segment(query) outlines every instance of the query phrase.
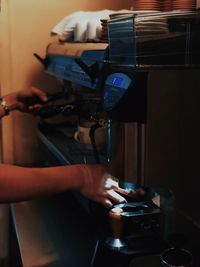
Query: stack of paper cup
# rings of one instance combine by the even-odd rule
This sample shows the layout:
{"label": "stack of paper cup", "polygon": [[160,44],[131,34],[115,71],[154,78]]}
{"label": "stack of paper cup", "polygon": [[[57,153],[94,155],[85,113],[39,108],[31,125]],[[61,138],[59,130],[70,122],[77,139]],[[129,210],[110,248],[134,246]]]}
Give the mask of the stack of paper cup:
{"label": "stack of paper cup", "polygon": [[161,2],[163,1],[157,0],[134,0],[133,5],[133,10],[139,10],[156,11],[160,11],[161,9]]}
{"label": "stack of paper cup", "polygon": [[163,0],[162,3],[162,10],[163,12],[167,12],[172,10],[172,0]]}
{"label": "stack of paper cup", "polygon": [[196,0],[173,0],[172,2],[172,6],[173,10],[192,10],[196,9]]}

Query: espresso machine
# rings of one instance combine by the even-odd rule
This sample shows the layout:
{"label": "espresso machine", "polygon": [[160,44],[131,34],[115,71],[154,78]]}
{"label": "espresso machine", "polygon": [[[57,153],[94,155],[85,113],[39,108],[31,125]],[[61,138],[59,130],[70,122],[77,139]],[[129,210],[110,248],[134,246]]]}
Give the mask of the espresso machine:
{"label": "espresso machine", "polygon": [[[100,163],[95,144],[95,130],[106,123],[108,131],[106,158],[107,163],[112,159],[112,121],[127,122],[136,122],[138,129],[144,128],[148,120],[147,108],[148,86],[148,75],[151,70],[158,70],[191,69],[200,65],[200,54],[199,50],[200,40],[198,32],[200,25],[200,15],[199,11],[191,12],[181,12],[177,11],[127,15],[112,19],[108,23],[108,43],[85,44],[77,43],[68,43],[60,47],[57,43],[48,47],[45,60],[35,55],[45,67],[45,71],[63,82],[63,92],[50,96],[50,99],[64,98],[66,103],[58,106],[52,105],[42,108],[37,112],[42,119],[60,114],[67,116],[74,115],[97,122],[91,132],[95,161]],[[109,266],[122,267],[128,267],[131,259],[138,256],[150,254],[158,254],[170,245],[164,240],[165,216],[159,201],[160,197],[159,193],[150,188],[145,188],[145,177],[138,177],[138,184],[122,183],[123,187],[130,190],[130,195],[127,199],[127,203],[114,205],[110,211],[106,211],[96,206],[94,208],[97,221],[107,221],[99,224],[99,233],[91,260],[91,267]],[[138,135],[138,149],[142,147],[144,140]],[[138,161],[143,161],[142,154],[139,150]]]}

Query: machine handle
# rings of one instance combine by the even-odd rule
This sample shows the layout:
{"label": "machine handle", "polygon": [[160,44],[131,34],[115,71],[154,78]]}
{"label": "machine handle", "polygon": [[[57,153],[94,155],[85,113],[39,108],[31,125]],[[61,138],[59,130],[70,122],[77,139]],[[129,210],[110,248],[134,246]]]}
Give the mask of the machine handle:
{"label": "machine handle", "polygon": [[34,58],[35,56],[37,60],[41,63],[42,63],[42,65],[46,68],[48,66],[49,62],[49,58],[47,57],[43,58],[41,57],[36,53],[32,54],[34,55]]}
{"label": "machine handle", "polygon": [[58,105],[42,107],[38,109],[35,110],[34,114],[41,117],[42,118],[50,118],[57,115],[61,114],[66,116],[73,115],[77,115],[77,110],[75,106],[67,104],[68,105]]}
{"label": "machine handle", "polygon": [[81,59],[77,58],[76,57],[75,61],[84,71],[91,79],[92,83],[93,83],[99,74],[99,67],[97,62],[96,62],[90,66],[89,66],[82,61]]}
{"label": "machine handle", "polygon": [[96,163],[100,163],[100,160],[98,150],[96,144],[95,137],[95,133],[98,128],[103,127],[98,123],[95,124],[90,128],[89,135],[92,145],[94,154],[96,161]]}

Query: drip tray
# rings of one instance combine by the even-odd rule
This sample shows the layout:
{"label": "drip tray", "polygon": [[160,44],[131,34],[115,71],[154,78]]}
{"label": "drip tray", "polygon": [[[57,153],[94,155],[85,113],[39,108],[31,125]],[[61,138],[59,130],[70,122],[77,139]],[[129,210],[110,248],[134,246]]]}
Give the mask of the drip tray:
{"label": "drip tray", "polygon": [[[136,233],[133,234],[128,236],[125,241],[127,245],[127,248],[125,248],[125,250],[127,249],[134,254],[134,255],[149,254],[153,255],[158,254],[162,251],[166,249],[168,247],[164,240],[160,237],[160,235],[150,230],[141,230],[141,231],[136,234]],[[142,267],[144,266],[142,265],[141,265]]]}
{"label": "drip tray", "polygon": [[132,260],[131,261],[129,265],[129,267],[163,267],[163,264],[162,266],[160,255],[151,255],[147,256],[137,257]]}

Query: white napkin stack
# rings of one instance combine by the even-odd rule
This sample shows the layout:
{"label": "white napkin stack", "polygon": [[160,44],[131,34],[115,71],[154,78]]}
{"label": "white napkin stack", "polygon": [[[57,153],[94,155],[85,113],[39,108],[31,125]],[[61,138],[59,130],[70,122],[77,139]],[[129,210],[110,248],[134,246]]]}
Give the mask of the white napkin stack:
{"label": "white napkin stack", "polygon": [[58,34],[64,38],[66,37],[66,42],[68,37],[72,37],[73,41],[78,42],[84,42],[98,38],[101,30],[101,23],[100,19],[109,19],[109,15],[117,11],[107,10],[102,10],[100,11],[87,12],[85,11],[79,11],[72,13],[69,15],[63,18],[58,24],[54,26],[51,32],[54,34]]}

